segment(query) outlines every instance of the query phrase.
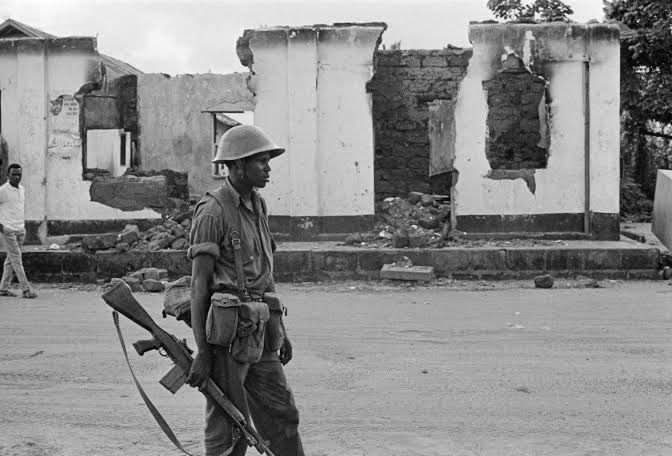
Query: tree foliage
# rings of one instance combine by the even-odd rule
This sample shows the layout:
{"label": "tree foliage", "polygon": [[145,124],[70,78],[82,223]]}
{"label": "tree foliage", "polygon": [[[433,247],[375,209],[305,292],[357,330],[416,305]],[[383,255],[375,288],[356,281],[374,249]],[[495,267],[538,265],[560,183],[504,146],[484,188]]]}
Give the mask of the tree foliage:
{"label": "tree foliage", "polygon": [[636,121],[645,122],[652,120],[668,124],[672,121],[672,3],[668,0],[613,0],[605,2],[605,14],[607,18],[620,21],[636,33],[622,40],[621,68],[622,79],[629,84],[623,86],[622,97],[623,106]]}
{"label": "tree foliage", "polygon": [[634,32],[629,34],[621,40],[621,98],[623,137],[621,152],[624,178],[632,177],[637,184],[641,186],[648,197],[653,197],[656,170],[670,161],[670,140],[669,127],[672,123],[672,2],[668,0],[604,0],[605,15],[607,19],[620,21]]}
{"label": "tree foliage", "polygon": [[505,20],[516,22],[536,22],[567,21],[569,15],[573,14],[572,8],[560,0],[528,0],[524,2],[523,0],[489,0],[487,5],[496,17]]}

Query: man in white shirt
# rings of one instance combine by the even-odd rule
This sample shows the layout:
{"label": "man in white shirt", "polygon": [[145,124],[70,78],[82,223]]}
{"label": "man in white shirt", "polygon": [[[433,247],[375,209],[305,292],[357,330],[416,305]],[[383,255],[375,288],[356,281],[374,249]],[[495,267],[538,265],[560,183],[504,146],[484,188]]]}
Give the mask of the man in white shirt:
{"label": "man in white shirt", "polygon": [[25,273],[22,263],[21,247],[25,239],[25,219],[24,215],[25,205],[25,189],[20,183],[22,176],[22,167],[17,164],[11,164],[8,168],[8,181],[0,187],[0,231],[5,242],[7,253],[0,285],[0,296],[16,296],[8,290],[15,272],[22,289],[24,298],[34,298],[38,295],[32,290]]}

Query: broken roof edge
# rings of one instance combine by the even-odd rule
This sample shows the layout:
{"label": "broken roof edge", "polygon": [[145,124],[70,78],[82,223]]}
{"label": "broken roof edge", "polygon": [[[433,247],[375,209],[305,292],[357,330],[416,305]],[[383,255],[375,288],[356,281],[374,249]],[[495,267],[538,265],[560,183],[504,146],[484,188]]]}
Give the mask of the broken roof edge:
{"label": "broken roof edge", "polygon": [[626,38],[635,32],[619,21],[607,20],[600,22],[596,20],[592,20],[585,22],[561,21],[544,22],[540,21],[530,22],[500,22],[493,20],[486,20],[482,21],[469,21],[469,30],[473,27],[484,27],[497,29],[506,28],[531,28],[539,30],[555,28],[582,30],[600,30],[613,33],[617,30],[620,38]]}
{"label": "broken roof edge", "polygon": [[262,27],[254,29],[245,29],[244,33],[249,31],[253,32],[280,31],[303,30],[311,30],[334,29],[340,28],[363,27],[382,27],[384,31],[389,26],[384,22],[339,22],[341,23],[325,24],[318,24],[294,26],[274,26]]}
{"label": "broken roof edge", "polygon": [[299,32],[304,31],[329,31],[352,28],[370,28],[372,29],[377,28],[381,29],[376,49],[382,41],[382,34],[387,30],[388,26],[385,22],[343,22],[341,23],[335,23],[331,25],[325,24],[319,24],[296,26],[277,26],[263,27],[255,29],[245,29],[236,42],[236,51],[241,64],[245,67],[250,67],[254,62],[253,55],[249,43],[252,36],[258,33],[289,33],[293,31]]}
{"label": "broken roof edge", "polygon": [[586,23],[548,22],[544,23],[470,23],[469,28],[469,40],[473,45],[487,41],[500,43],[521,42],[527,40],[526,33],[532,33],[535,40],[575,40],[582,39],[614,41],[620,40],[620,29],[617,24],[603,23]]}

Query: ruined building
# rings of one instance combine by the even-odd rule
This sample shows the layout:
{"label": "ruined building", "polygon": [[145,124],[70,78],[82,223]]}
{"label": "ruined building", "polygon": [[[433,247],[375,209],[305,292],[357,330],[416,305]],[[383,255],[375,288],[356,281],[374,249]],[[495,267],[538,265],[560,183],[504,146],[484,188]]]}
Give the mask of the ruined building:
{"label": "ruined building", "polygon": [[54,38],[29,28],[0,28],[0,63],[1,125],[12,159],[24,163],[30,200],[28,218],[47,235],[97,225],[111,226],[121,220],[157,220],[162,207],[215,187],[226,174],[210,163],[218,137],[244,113],[290,152],[273,161],[273,181],[264,191],[271,215],[271,230],[300,239],[316,239],[324,235],[369,230],[374,224],[377,204],[387,196],[404,196],[410,191],[450,194],[452,229],[474,233],[540,232],[605,239],[618,239],[619,188],[619,28],[604,24],[471,24],[469,31],[473,49],[379,50],[385,23],[349,24],[276,27],[245,31],[235,46],[247,73],[168,76],[135,72],[110,78],[110,70],[124,65],[96,53],[94,38]]}

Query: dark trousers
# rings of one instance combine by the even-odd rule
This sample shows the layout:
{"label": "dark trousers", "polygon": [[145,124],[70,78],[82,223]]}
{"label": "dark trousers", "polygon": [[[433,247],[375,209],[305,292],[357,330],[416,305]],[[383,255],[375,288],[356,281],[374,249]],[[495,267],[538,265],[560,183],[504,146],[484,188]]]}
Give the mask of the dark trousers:
{"label": "dark trousers", "polygon": [[[248,419],[252,418],[254,426],[263,439],[269,442],[269,447],[275,456],[304,456],[303,446],[298,432],[299,416],[293,397],[277,354],[273,352],[264,352],[261,360],[254,364],[241,364],[232,359],[227,348],[213,347],[213,363],[211,376],[233,403]],[[205,446],[206,456],[244,456],[247,449],[247,442],[234,428],[230,420],[213,401],[207,399],[206,404]]]}

